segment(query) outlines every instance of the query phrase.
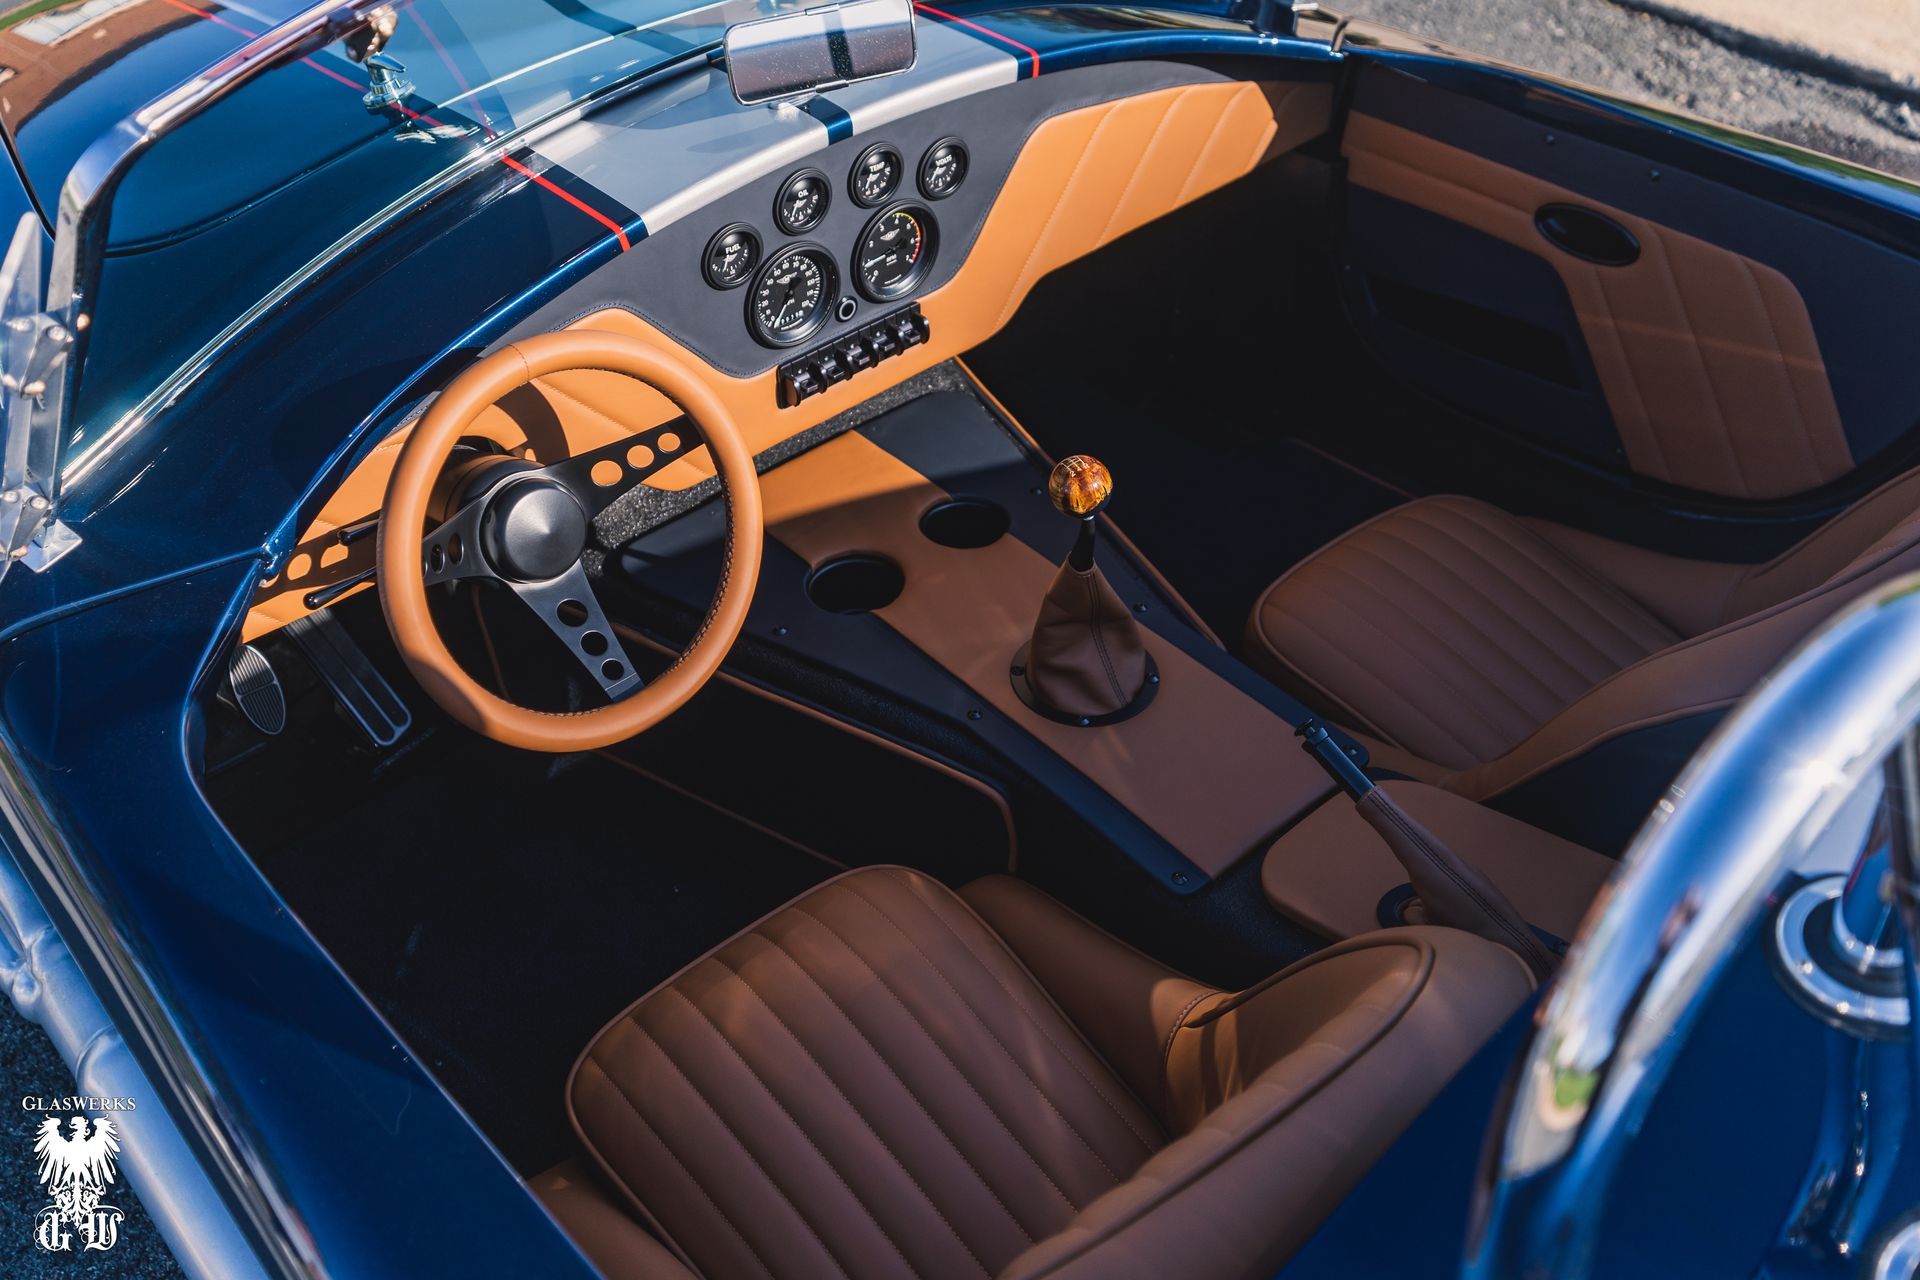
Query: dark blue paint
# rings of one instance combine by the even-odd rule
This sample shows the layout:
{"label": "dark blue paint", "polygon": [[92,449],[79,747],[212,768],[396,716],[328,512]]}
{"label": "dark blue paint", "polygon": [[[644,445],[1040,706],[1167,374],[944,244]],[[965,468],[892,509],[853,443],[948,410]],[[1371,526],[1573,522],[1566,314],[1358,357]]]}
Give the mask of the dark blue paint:
{"label": "dark blue paint", "polygon": [[[209,658],[210,622],[234,620],[232,609],[259,569],[242,562],[137,594],[29,632],[0,648],[0,697],[10,798],[36,815],[43,869],[54,880],[94,895],[114,927],[101,941],[151,986],[254,1164],[298,1210],[329,1274],[591,1275],[507,1168],[298,923],[196,795],[192,707]],[[158,1085],[166,1076],[148,1059],[149,1076]]]}
{"label": "dark blue paint", "polygon": [[[11,766],[0,786],[35,815],[32,868],[54,913],[118,1018],[139,1028],[119,992],[150,987],[161,1019],[220,1098],[224,1130],[296,1209],[305,1232],[333,1274],[587,1274],[513,1177],[284,907],[206,807],[195,786],[195,703],[256,582],[352,466],[420,399],[442,385],[507,325],[620,251],[604,228],[502,166],[492,166],[368,243],[264,320],[221,367],[160,416],[123,456],[68,496],[85,543],[48,575],[16,570],[0,583],[0,734]],[[199,340],[175,301],[181,262],[231,264],[237,291],[202,299],[210,310],[273,281],[333,226],[418,176],[386,139],[346,129],[357,100],[342,87],[295,65],[273,73],[250,115],[296,105],[336,124],[346,150],[309,169],[263,159],[255,176],[287,185],[211,227],[114,261],[106,300],[125,317],[169,316],[168,333],[104,313],[88,372],[90,428]],[[1519,1019],[1451,1088],[1307,1250],[1290,1275],[1449,1274],[1466,1211],[1467,1175],[1502,1070],[1526,1032]],[[1772,157],[1758,163],[1606,105],[1545,89],[1528,99],[1511,79],[1436,64],[1461,92],[1566,115],[1604,137],[1711,169],[1732,165],[1781,202],[1890,237],[1912,216],[1901,196]],[[1258,39],[1215,17],[1068,5],[1027,11],[962,9],[1037,50],[1041,72],[1136,56],[1242,55],[1322,62],[1333,76],[1340,58],[1308,42]],[[1710,1192],[1777,1211],[1779,1168],[1807,1144],[1800,1135],[1746,1161],[1741,1176]],[[1779,1063],[1786,1022],[1767,1009],[1705,1044],[1722,1064],[1750,1045]],[[1750,1071],[1729,1083],[1722,1068],[1712,1083],[1756,1107],[1793,1102],[1796,1076]],[[178,232],[193,210],[154,200],[120,225],[121,234]],[[233,120],[202,126],[199,145],[253,154]],[[229,210],[242,183],[191,196]],[[474,108],[475,119],[508,118],[500,101]],[[0,208],[26,208],[24,193],[6,190]]]}

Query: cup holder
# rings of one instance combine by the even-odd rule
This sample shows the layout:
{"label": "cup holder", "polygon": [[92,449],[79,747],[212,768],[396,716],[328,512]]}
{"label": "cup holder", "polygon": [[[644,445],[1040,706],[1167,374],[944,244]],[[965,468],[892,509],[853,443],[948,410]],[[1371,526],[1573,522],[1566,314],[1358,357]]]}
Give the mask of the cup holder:
{"label": "cup holder", "polygon": [[939,545],[959,549],[976,549],[991,545],[1010,529],[1011,517],[1007,510],[997,503],[981,498],[959,497],[937,504],[921,516],[920,527],[923,535]]}
{"label": "cup holder", "polygon": [[814,605],[829,612],[848,615],[865,613],[885,607],[898,598],[905,585],[903,570],[893,560],[876,554],[858,553],[837,557],[822,564],[810,573],[806,582],[807,595]]}

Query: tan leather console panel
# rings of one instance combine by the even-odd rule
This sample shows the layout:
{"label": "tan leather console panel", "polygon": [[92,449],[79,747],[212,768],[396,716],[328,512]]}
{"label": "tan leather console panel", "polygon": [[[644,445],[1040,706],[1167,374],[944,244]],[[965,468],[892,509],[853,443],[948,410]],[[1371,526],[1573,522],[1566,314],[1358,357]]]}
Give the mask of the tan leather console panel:
{"label": "tan leather console panel", "polygon": [[848,551],[881,552],[901,564],[907,584],[897,600],[874,614],[1111,795],[1209,875],[1217,875],[1327,793],[1331,784],[1293,740],[1293,727],[1167,642],[1146,636],[1163,681],[1153,702],[1135,718],[1094,730],[1065,726],[1036,715],[1019,700],[1009,680],[1010,659],[1027,638],[1056,566],[1010,535],[980,549],[953,549],[934,543],[919,531],[921,515],[948,496],[945,491],[862,435],[848,432],[777,467],[761,479],[768,533],[814,566]]}
{"label": "tan leather console panel", "polygon": [[[1549,261],[1566,287],[1633,472],[1692,490],[1742,498],[1767,498],[1799,493],[1847,474],[1854,465],[1810,316],[1794,283],[1769,266],[1385,121],[1356,113],[1348,120],[1343,143],[1352,183],[1478,229]],[[1639,239],[1640,258],[1625,267],[1596,265],[1557,248],[1534,227],[1535,212],[1553,201],[1584,206],[1612,218]]]}
{"label": "tan leather console panel", "polygon": [[[1331,92],[1327,85],[1215,82],[1168,88],[1062,113],[1040,123],[1028,138],[964,264],[947,284],[919,299],[931,328],[932,340],[790,409],[776,407],[774,370],[748,379],[723,375],[642,318],[621,309],[583,317],[577,326],[612,329],[664,345],[702,369],[756,453],[983,341],[1006,322],[1035,283],[1047,273],[1247,173],[1259,163],[1325,132],[1331,120]],[[584,371],[535,383],[540,392],[503,408],[489,433],[503,444],[545,461],[562,455],[548,450],[589,448],[666,420],[673,408],[656,393],[617,375]],[[283,574],[262,586],[244,629],[249,640],[305,614],[304,595],[372,566],[372,538],[345,547],[333,542],[334,530],[376,515],[399,442],[396,432],[355,469],[304,535]],[[713,474],[703,449],[649,478],[657,488],[684,489]]]}
{"label": "tan leather console panel", "polygon": [[[1380,785],[1391,798],[1501,891],[1528,922],[1570,940],[1590,906],[1619,864],[1614,860],[1440,788],[1413,781],[1389,780]],[[1380,928],[1376,912],[1383,897],[1409,880],[1405,869],[1347,796],[1336,794],[1275,842],[1261,865],[1265,896],[1277,910],[1320,934],[1335,938],[1353,937]]]}

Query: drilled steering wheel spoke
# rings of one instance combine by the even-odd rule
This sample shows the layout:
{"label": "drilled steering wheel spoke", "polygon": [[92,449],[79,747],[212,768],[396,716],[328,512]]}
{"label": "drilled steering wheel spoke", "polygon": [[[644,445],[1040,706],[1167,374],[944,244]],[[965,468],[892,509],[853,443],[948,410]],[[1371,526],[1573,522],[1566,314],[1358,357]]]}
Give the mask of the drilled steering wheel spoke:
{"label": "drilled steering wheel spoke", "polygon": [[429,587],[459,579],[496,577],[483,552],[480,541],[480,524],[485,502],[477,500],[469,503],[424,537],[422,543],[422,561],[424,584]]}
{"label": "drilled steering wheel spoke", "polygon": [[584,568],[577,564],[558,577],[541,582],[519,582],[502,579],[573,653],[589,675],[614,702],[638,690],[644,685],[597,600]]}
{"label": "drilled steering wheel spoke", "polygon": [[536,472],[567,486],[591,519],[636,485],[699,446],[700,442],[689,420],[682,417],[562,461]]}

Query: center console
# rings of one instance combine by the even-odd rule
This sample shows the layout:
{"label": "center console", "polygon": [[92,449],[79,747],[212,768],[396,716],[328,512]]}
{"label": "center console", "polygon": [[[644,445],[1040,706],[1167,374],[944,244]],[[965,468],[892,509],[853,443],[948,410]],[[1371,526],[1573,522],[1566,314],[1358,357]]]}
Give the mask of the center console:
{"label": "center console", "polygon": [[[1228,656],[1103,517],[1062,518],[1047,490],[1051,465],[961,368],[945,364],[913,380],[860,419],[827,424],[826,437],[761,476],[769,545],[747,635],[936,720],[1058,797],[1171,892],[1190,894],[1256,851],[1327,796],[1332,785],[1293,740],[1306,709]],[[709,503],[645,533],[627,546],[616,569],[636,590],[704,608],[724,526],[718,504]],[[1096,670],[1108,643],[1139,646],[1144,660],[1110,708],[1055,705],[1068,696],[1024,686],[1021,651],[1034,641],[1044,602],[1054,630],[1041,642],[1051,655],[1087,642]],[[1070,589],[1090,581],[1107,592],[1083,609]]]}

